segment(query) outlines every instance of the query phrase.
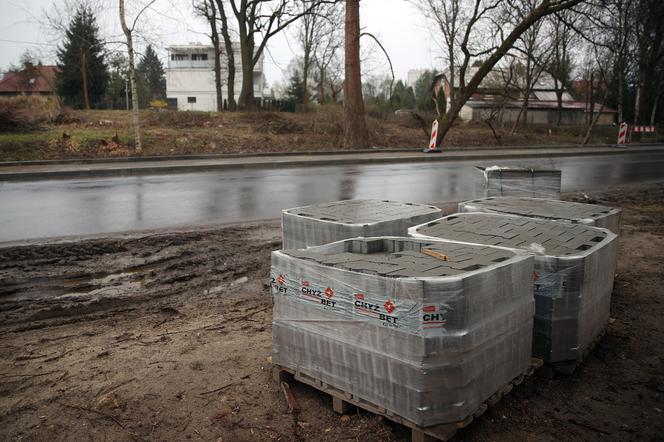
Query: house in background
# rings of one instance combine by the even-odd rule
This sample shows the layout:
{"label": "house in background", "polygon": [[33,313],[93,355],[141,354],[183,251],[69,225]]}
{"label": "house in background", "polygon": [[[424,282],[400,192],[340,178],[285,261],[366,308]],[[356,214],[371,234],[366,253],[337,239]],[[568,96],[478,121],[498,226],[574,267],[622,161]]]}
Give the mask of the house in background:
{"label": "house in background", "polygon": [[[522,76],[515,75],[502,68],[494,68],[482,81],[477,90],[462,108],[458,117],[465,121],[483,121],[492,116],[499,122],[509,124],[514,122],[519,116],[523,107],[525,99],[523,92],[525,80]],[[553,79],[548,73],[542,73],[528,95],[527,114],[527,123],[553,126],[557,124],[558,112],[558,105],[555,84]],[[602,110],[597,124],[604,125],[609,125],[615,122],[617,111],[606,107],[602,108],[601,103],[595,103],[593,108],[586,101],[576,101],[568,91],[562,91],[561,125],[584,125],[591,109],[593,109],[593,119]],[[451,88],[449,81],[445,82],[445,90],[449,109],[450,104]],[[478,68],[470,67],[466,76],[466,82],[474,75]],[[455,89],[458,94],[458,74]]]}
{"label": "house in background", "polygon": [[34,65],[28,64],[25,68],[19,71],[11,71],[6,73],[0,81],[0,96],[32,95],[49,97],[56,95],[56,77],[58,70],[57,66],[47,65]]}
{"label": "house in background", "polygon": [[[168,48],[169,57],[166,72],[166,78],[167,100],[169,107],[179,110],[206,111],[213,111],[217,110],[217,104],[214,69],[214,46],[197,43],[186,45],[173,45]],[[265,78],[263,70],[263,57],[262,54],[254,69],[254,97],[262,100],[268,94],[265,90]],[[242,86],[242,70],[239,44],[234,43],[235,77],[234,94],[237,102]],[[227,56],[222,52],[221,61],[222,96],[225,102],[228,98],[227,79]]]}

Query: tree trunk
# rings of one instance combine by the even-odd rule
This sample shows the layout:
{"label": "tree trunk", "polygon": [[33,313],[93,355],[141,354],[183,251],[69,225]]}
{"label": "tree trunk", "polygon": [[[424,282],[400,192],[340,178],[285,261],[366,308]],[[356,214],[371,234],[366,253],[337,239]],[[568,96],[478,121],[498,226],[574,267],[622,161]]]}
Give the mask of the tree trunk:
{"label": "tree trunk", "polygon": [[588,123],[590,129],[593,125],[595,102],[595,91],[594,78],[594,74],[592,71],[590,76],[589,95],[589,110]]}
{"label": "tree trunk", "polygon": [[618,84],[618,95],[617,99],[618,103],[618,123],[622,123],[624,120],[624,82],[625,84],[624,78],[623,67],[617,68],[620,70]]}
{"label": "tree trunk", "polygon": [[223,0],[216,0],[217,6],[222,23],[221,32],[226,52],[228,73],[227,74],[228,111],[235,111],[237,108],[234,89],[235,81],[235,60],[232,42],[228,28],[228,21],[223,2]]}
{"label": "tree trunk", "polygon": [[320,82],[319,85],[318,98],[318,102],[319,104],[323,104],[325,99],[325,89],[324,85],[325,77],[325,72],[324,70],[319,68],[319,78]]}
{"label": "tree trunk", "polygon": [[656,120],[656,115],[659,99],[660,101],[661,91],[661,87],[662,83],[661,80],[657,83],[656,92],[654,97],[654,101],[650,117],[650,125],[654,127]]}
{"label": "tree trunk", "polygon": [[642,100],[641,98],[642,94],[642,84],[640,80],[641,79],[639,79],[637,84],[635,102],[634,124],[638,124],[642,121],[640,117]]}
{"label": "tree trunk", "polygon": [[304,54],[303,67],[303,99],[302,103],[304,107],[309,103],[308,84],[309,70],[310,58],[309,51],[305,50]]}
{"label": "tree trunk", "polygon": [[360,53],[359,49],[360,33],[359,0],[346,0],[345,21],[345,71],[344,94],[344,147],[349,148],[363,149],[368,148],[368,133],[365,119],[361,83]]}
{"label": "tree trunk", "polygon": [[221,65],[219,43],[217,36],[217,42],[213,43],[215,54],[214,67],[216,98],[217,103],[216,108],[217,112],[221,112],[223,109],[222,83],[221,80]]}
{"label": "tree trunk", "polygon": [[90,110],[89,96],[87,80],[87,71],[86,52],[81,45],[80,52],[80,62],[81,64],[80,69],[82,82],[83,96],[84,106],[85,110]]}
{"label": "tree trunk", "polygon": [[529,55],[526,64],[526,88],[525,93],[523,99],[523,127],[527,126],[528,122],[528,109],[530,93],[533,87],[533,73],[531,69],[532,67],[532,62]]}
{"label": "tree trunk", "polygon": [[136,81],[136,76],[134,64],[134,52],[131,32],[126,24],[125,17],[125,13],[124,0],[119,0],[119,9],[121,25],[127,41],[128,53],[128,66],[132,97],[132,122],[135,144],[135,152],[140,153],[142,150],[140,134],[139,107],[138,104],[138,97]]}
{"label": "tree trunk", "polygon": [[217,16],[215,4],[214,0],[209,0],[208,3],[210,6],[210,15],[208,18],[211,30],[211,40],[214,51],[214,72],[215,78],[216,104],[216,108],[217,112],[221,112],[223,108],[222,86],[221,75],[220,44],[220,40],[216,22]]}
{"label": "tree trunk", "polygon": [[253,58],[254,46],[253,42],[247,42],[241,45],[242,80],[242,84],[238,106],[241,110],[250,111],[255,109],[255,107],[253,73]]}
{"label": "tree trunk", "polygon": [[588,128],[585,136],[583,140],[582,145],[583,146],[587,145],[591,137],[592,133],[592,132],[602,113],[604,109],[604,99],[602,103],[600,106],[599,112],[597,114],[595,118],[591,119],[590,124]]}
{"label": "tree trunk", "polygon": [[558,82],[559,81],[555,80],[555,90],[557,102],[557,107],[556,126],[559,127],[562,125],[562,98],[563,92],[562,85],[559,89],[558,86]]}
{"label": "tree trunk", "polygon": [[[451,45],[448,55],[450,60],[449,63],[450,66],[449,79],[450,88],[449,97],[446,96],[446,100],[450,102],[455,98],[455,74],[454,69],[455,71],[455,65],[453,48]],[[449,106],[449,103],[446,103],[446,107]]]}

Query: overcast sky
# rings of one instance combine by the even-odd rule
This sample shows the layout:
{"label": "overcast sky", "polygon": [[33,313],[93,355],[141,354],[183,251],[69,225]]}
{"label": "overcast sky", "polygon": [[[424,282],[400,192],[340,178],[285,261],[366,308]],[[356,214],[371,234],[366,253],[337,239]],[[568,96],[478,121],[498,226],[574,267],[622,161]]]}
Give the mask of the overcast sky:
{"label": "overcast sky", "polygon": [[[440,65],[440,52],[420,14],[407,0],[361,0],[361,26],[379,38],[392,59],[396,77],[406,79],[408,69],[432,68]],[[55,63],[54,54],[58,41],[57,36],[43,24],[46,11],[53,11],[54,5],[62,7],[66,0],[2,0],[3,12],[0,16],[0,68],[3,72],[12,64],[17,64],[22,53],[29,49],[38,55],[46,63]],[[205,23],[193,15],[191,0],[157,0],[153,8],[147,11],[140,23],[143,31],[157,47],[165,64],[166,54],[164,48],[172,44],[185,44],[191,42],[209,43],[209,39],[204,34],[207,29]],[[291,34],[287,32],[270,40],[265,60],[266,75],[269,85],[282,81],[286,67],[300,49]],[[116,0],[106,0],[101,3],[108,6],[97,12],[103,35],[110,41],[121,39]],[[372,66],[371,74],[388,74],[389,68],[384,58],[376,53]],[[126,0],[130,16],[145,0]],[[370,40],[363,40],[363,44],[370,45]],[[118,50],[122,50],[121,46],[114,46]]]}

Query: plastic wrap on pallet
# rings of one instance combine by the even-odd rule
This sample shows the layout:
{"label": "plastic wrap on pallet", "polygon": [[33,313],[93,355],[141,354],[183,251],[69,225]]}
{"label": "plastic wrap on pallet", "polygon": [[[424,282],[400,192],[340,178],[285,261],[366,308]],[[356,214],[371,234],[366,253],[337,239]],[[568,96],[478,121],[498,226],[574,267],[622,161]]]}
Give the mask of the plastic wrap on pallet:
{"label": "plastic wrap on pallet", "polygon": [[561,187],[561,170],[539,170],[530,168],[493,166],[491,167],[475,167],[475,198],[479,198],[499,196],[507,196],[560,199]]}
{"label": "plastic wrap on pallet", "polygon": [[489,213],[457,213],[410,229],[409,234],[413,237],[427,239],[445,239],[535,252],[534,295],[536,302],[536,311],[534,323],[533,355],[552,363],[578,359],[605,327],[608,321],[618,245],[617,236],[606,229],[540,219]]}
{"label": "plastic wrap on pallet", "polygon": [[297,249],[317,245],[321,245],[349,238],[379,236],[406,236],[408,228],[442,216],[442,211],[434,206],[407,202],[369,199],[357,199],[325,203],[283,210],[282,219],[283,249]]}
{"label": "plastic wrap on pallet", "polygon": [[530,366],[534,301],[532,295],[533,258],[528,253],[465,245],[447,241],[426,241],[400,237],[350,239],[302,250],[272,252],[273,336],[273,362],[310,376],[407,419],[422,427],[462,420],[478,408],[481,403]]}
{"label": "plastic wrap on pallet", "polygon": [[510,214],[534,218],[541,218],[587,225],[609,229],[616,234],[620,234],[621,210],[606,206],[547,199],[523,197],[489,197],[458,203],[459,212],[484,212]]}

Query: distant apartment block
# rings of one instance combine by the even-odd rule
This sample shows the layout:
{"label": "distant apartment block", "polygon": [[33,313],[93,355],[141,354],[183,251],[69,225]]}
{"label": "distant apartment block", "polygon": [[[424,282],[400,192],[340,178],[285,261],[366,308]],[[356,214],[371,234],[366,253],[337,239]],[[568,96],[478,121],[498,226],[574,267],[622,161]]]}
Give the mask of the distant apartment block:
{"label": "distant apartment block", "polygon": [[[170,107],[180,110],[205,111],[215,111],[217,107],[214,70],[214,49],[212,45],[194,44],[174,45],[168,48],[168,61],[166,72],[167,101]],[[263,70],[263,55],[254,68],[253,76],[255,97],[261,99],[265,97],[265,78]],[[239,44],[234,44],[235,78],[234,90],[235,100],[239,98],[242,85],[242,70]],[[223,51],[221,56],[222,84],[222,100],[228,100],[227,75],[227,57]]]}
{"label": "distant apartment block", "polygon": [[426,71],[426,69],[412,69],[408,70],[407,75],[406,85],[414,88],[417,81]]}

